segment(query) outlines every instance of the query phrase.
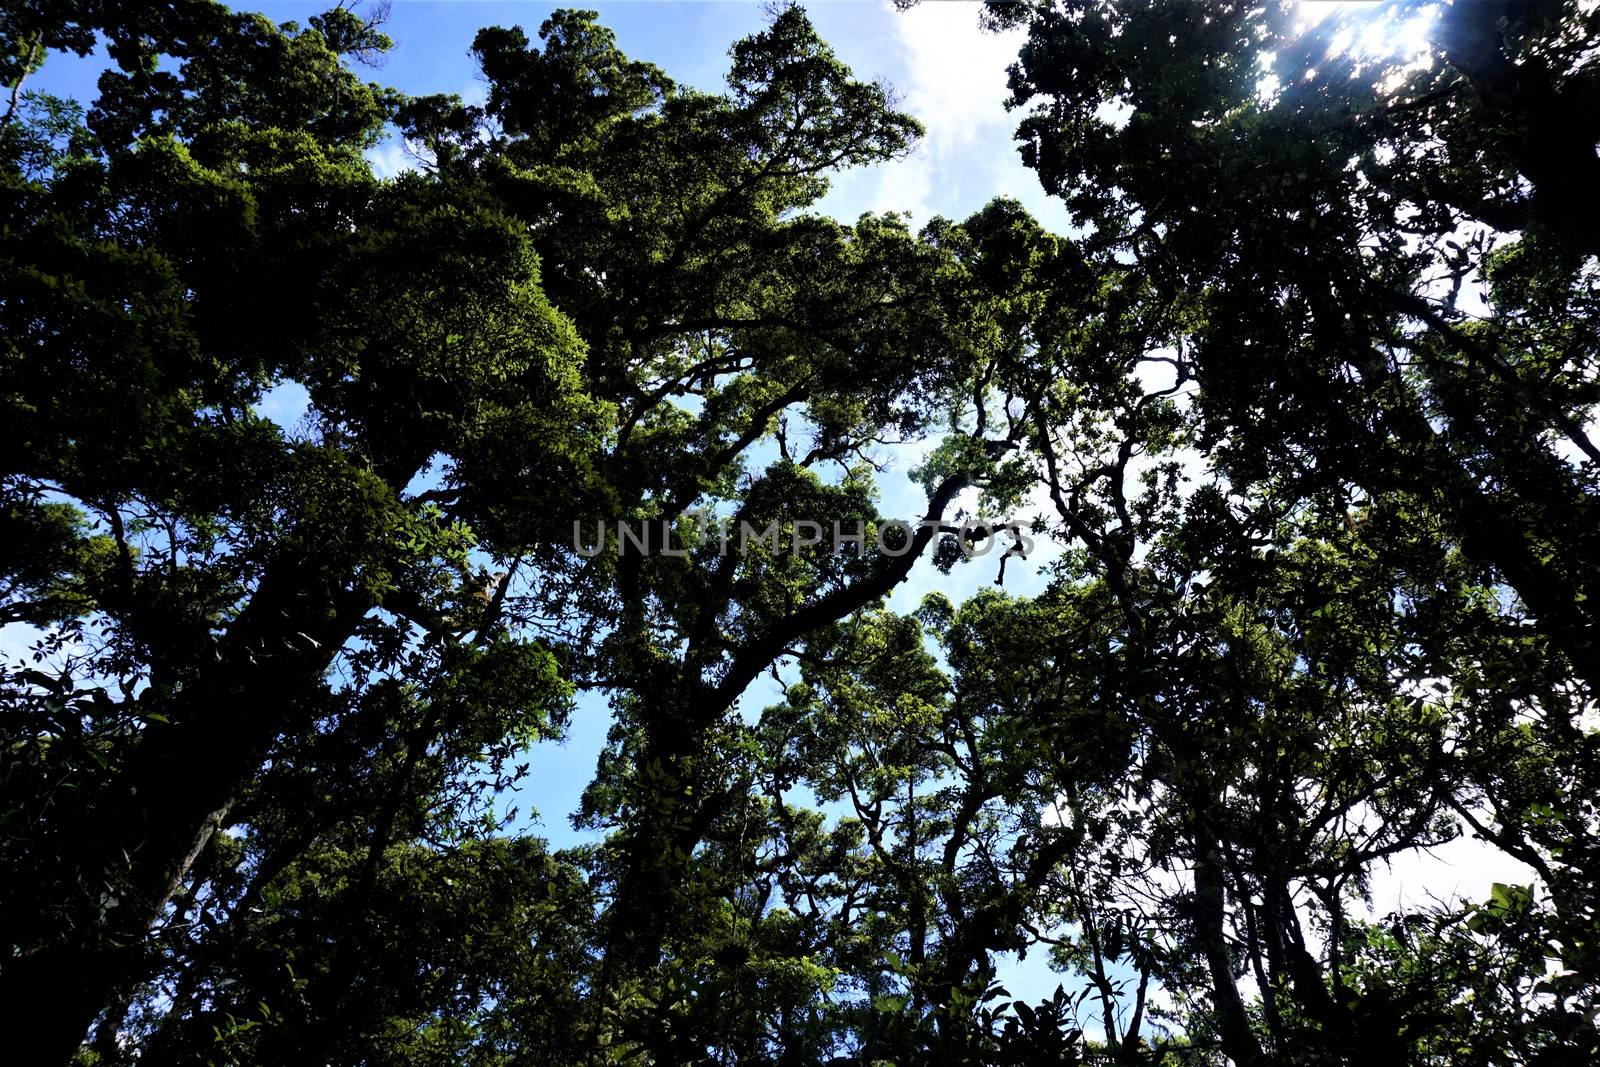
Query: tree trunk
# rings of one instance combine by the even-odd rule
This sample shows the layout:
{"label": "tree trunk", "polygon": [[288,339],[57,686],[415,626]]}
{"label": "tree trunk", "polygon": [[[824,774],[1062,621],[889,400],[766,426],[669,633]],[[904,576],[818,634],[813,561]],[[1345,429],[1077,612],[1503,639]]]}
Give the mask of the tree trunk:
{"label": "tree trunk", "polygon": [[1225,909],[1224,878],[1215,842],[1202,842],[1196,851],[1195,872],[1195,920],[1197,932],[1211,978],[1223,1052],[1241,1067],[1249,1067],[1262,1061],[1262,1051],[1238,990],[1224,932]]}
{"label": "tree trunk", "polygon": [[12,942],[31,946],[0,973],[0,1022],[10,1033],[28,1033],[39,1064],[70,1062],[104,1007],[120,991],[146,977],[150,931],[162,918],[170,901],[282,731],[296,727],[306,694],[318,685],[337,651],[372,604],[364,591],[334,587],[325,575],[297,563],[270,574],[219,645],[217,658],[201,680],[175,702],[167,724],[151,723],[113,789],[82,811],[73,839],[85,842],[79,855],[58,857],[59,866],[44,875],[55,885],[84,887],[85,901],[71,930],[42,944],[35,929],[12,931]]}

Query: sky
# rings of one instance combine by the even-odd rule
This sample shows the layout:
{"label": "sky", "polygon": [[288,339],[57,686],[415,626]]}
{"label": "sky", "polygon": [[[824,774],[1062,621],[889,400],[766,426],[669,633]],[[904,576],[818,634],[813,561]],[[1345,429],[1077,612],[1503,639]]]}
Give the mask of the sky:
{"label": "sky", "polygon": [[[818,210],[849,222],[865,211],[905,211],[918,226],[937,214],[961,220],[999,194],[1019,199],[1048,229],[1065,234],[1069,225],[1063,205],[1044,194],[1032,172],[1022,166],[1012,135],[1018,116],[1006,112],[1006,68],[1018,51],[1022,34],[992,34],[979,30],[977,2],[926,2],[900,13],[886,0],[825,0],[806,5],[815,27],[859,77],[884,83],[900,106],[924,123],[926,135],[909,157],[840,175]],[[366,77],[413,94],[456,93],[473,102],[483,99],[484,87],[468,51],[473,35],[483,25],[522,25],[531,37],[556,4],[395,0],[385,28],[396,46]],[[727,0],[590,2],[573,5],[597,9],[627,54],[660,65],[674,80],[711,92],[721,87],[730,45],[764,24],[762,4]],[[559,847],[589,840],[567,821],[592,773],[610,721],[602,697],[587,697],[574,710],[566,741],[533,746],[526,786],[513,802],[540,815],[531,829]],[[1475,840],[1461,839],[1429,855],[1401,857],[1374,879],[1374,912],[1380,916],[1400,903],[1459,893],[1482,898],[1492,881],[1528,880],[1518,866]],[[889,600],[892,610],[910,611],[935,588],[958,602],[993,581],[999,553],[946,577],[923,562]],[[57,55],[30,81],[27,87],[89,102],[100,62]],[[925,510],[924,494],[906,475],[919,455],[907,449],[880,479],[882,513],[915,521]],[[1037,951],[1024,962],[1009,962],[1000,975],[1012,994],[1030,1000],[1050,995],[1058,981]],[[304,21],[332,3],[260,0],[249,6],[279,21]],[[262,412],[289,425],[304,409],[304,392],[291,385],[268,395]],[[1023,594],[1039,590],[1042,552],[1026,565],[1007,564],[1006,590]],[[392,140],[370,154],[378,173],[390,175],[409,163],[400,145]],[[777,687],[765,679],[747,695],[740,711],[751,715],[777,696]],[[22,650],[18,634],[0,633],[0,651],[10,656]],[[1307,4],[1308,11],[1334,6]]]}
{"label": "sky", "polygon": [[[819,33],[860,78],[879,81],[893,90],[901,106],[924,122],[928,134],[910,158],[842,175],[819,210],[851,222],[863,211],[904,211],[919,224],[936,214],[962,218],[998,194],[1018,197],[1051,228],[1064,229],[1067,217],[1059,203],[1046,197],[1011,143],[1014,120],[1005,112],[1006,67],[1015,57],[1022,35],[981,33],[977,27],[979,4],[963,2],[929,2],[902,13],[883,0],[827,0],[807,6]],[[761,5],[747,1],[593,3],[628,55],[654,62],[678,81],[709,92],[722,87],[729,49],[736,39],[759,30],[765,21]],[[398,42],[380,73],[388,82],[411,92],[456,92],[468,99],[481,99],[482,85],[466,51],[478,26],[516,22],[532,33],[555,5],[513,2],[441,3],[401,0],[393,5],[387,30]],[[315,9],[314,3],[267,3],[261,9],[273,15]]]}
{"label": "sky", "polygon": [[[886,0],[821,0],[806,7],[818,31],[860,78],[879,81],[891,89],[902,108],[922,120],[928,133],[909,158],[841,175],[819,210],[851,222],[863,211],[903,211],[920,224],[936,213],[961,219],[998,194],[1017,197],[1050,229],[1064,231],[1067,217],[1060,203],[1045,196],[1033,174],[1023,167],[1011,138],[1016,120],[1005,111],[1006,70],[1021,43],[1022,33],[992,34],[978,30],[978,2],[926,2],[900,13]],[[395,0],[384,28],[396,44],[365,77],[415,94],[456,93],[473,102],[483,99],[484,85],[468,50],[475,32],[485,25],[520,25],[533,37],[541,21],[560,5],[509,0]],[[594,7],[628,55],[655,63],[677,81],[710,92],[722,88],[730,45],[764,26],[763,4],[747,0],[630,0],[610,3],[589,1],[570,6]],[[103,59],[57,55],[28,82],[27,88],[89,100]],[[304,21],[328,6],[330,0],[247,0],[238,6],[258,10],[279,21]],[[399,144],[391,142],[372,155],[379,173],[392,173],[407,162]]]}

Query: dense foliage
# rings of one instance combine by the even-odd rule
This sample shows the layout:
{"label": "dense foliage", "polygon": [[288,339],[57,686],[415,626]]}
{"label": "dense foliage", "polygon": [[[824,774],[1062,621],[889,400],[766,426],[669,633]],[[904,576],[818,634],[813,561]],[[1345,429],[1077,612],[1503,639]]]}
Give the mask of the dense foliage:
{"label": "dense foliage", "polygon": [[[903,156],[921,131],[881,87],[856,80],[793,7],[732,49],[725,92],[698,92],[623,54],[592,13],[559,11],[538,30],[485,28],[473,42],[487,98],[411,97],[362,79],[389,39],[349,7],[283,25],[201,0],[160,5],[0,2],[0,624],[35,650],[0,669],[0,1007],[11,1043],[42,1063],[389,1063],[1561,1064],[1600,1058],[1600,453],[1589,431],[1600,399],[1600,7],[1575,0],[1399,0],[1311,19],[1288,0],[1052,0],[988,5],[985,21],[1027,30],[1011,83],[1025,161],[1072,212],[1072,235],[1052,235],[1004,198],[960,222],[868,215],[847,226],[814,211],[832,172]],[[596,844],[553,851],[513,811],[529,748],[559,739],[580,692],[608,699],[615,723],[579,816]],[[911,616],[885,606],[916,564],[996,570],[1011,557],[971,553],[1001,517],[1028,514],[1050,560],[1038,595],[929,596]],[[1527,872],[1478,899],[1374,897],[1386,869],[1463,837]],[[41,62],[103,45],[110,62],[88,107],[26,90]],[[926,516],[880,514],[880,468],[916,453]],[[1016,954],[1047,954],[1062,988],[1039,1004],[1012,998],[998,975]],[[667,554],[575,545],[573,533],[622,520],[685,547]],[[727,553],[695,517],[782,531]],[[416,168],[379,179],[368,153],[398,133]],[[853,553],[801,535],[807,522],[866,534]],[[1428,28],[1413,50],[1361,47],[1420,18]],[[304,393],[299,422],[269,420],[267,400]],[[766,676],[784,687],[764,710],[752,690]]]}

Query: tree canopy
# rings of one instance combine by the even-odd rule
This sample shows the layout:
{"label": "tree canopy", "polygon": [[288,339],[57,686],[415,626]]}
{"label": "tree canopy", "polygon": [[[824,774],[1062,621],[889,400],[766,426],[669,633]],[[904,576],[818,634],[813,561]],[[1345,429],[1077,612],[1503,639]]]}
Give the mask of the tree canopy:
{"label": "tree canopy", "polygon": [[[870,213],[846,225],[816,210],[834,173],[904,157],[922,132],[885,87],[856,78],[792,5],[731,49],[722,91],[696,91],[626,54],[592,11],[476,34],[484,102],[401,93],[361,68],[392,45],[379,21],[345,5],[296,24],[194,0],[147,6],[0,4],[0,622],[35,650],[0,667],[0,1012],[32,1063],[131,1063],[1562,1064],[1600,1059],[1600,452],[1592,432],[1600,396],[1600,7],[1577,0],[1392,0],[1311,18],[1292,0],[1026,0],[986,5],[985,26],[1026,31],[1010,84],[1022,156],[1073,223],[1052,234],[1006,197],[959,221]],[[594,843],[556,850],[516,817],[530,748],[560,740],[582,693],[610,704],[612,731],[578,813]],[[1373,888],[1390,865],[1465,838],[1527,872],[1478,899],[1382,899]],[[999,570],[984,593],[894,612],[888,598],[919,564]],[[100,46],[109,64],[84,105],[27,89],[41,62]],[[879,482],[889,455],[918,454],[924,514],[888,514]],[[996,536],[1053,548],[1035,590],[1004,586],[1008,555],[973,551]],[[1031,1003],[1004,988],[1005,961],[1033,953],[1061,972],[1055,996]],[[368,154],[400,136],[417,166],[379,178]],[[306,415],[287,426],[262,413],[283,390],[304,392]],[[1423,26],[1410,50],[1362,47],[1361,40]],[[772,533],[728,547],[705,520]],[[622,523],[655,546],[580,537]],[[849,551],[812,529],[858,532]]]}

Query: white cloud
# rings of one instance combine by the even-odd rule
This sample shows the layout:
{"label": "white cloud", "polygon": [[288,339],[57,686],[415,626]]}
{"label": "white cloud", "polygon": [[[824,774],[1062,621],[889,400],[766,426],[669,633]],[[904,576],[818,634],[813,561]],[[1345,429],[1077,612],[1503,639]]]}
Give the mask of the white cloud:
{"label": "white cloud", "polygon": [[1535,880],[1535,871],[1475,836],[1464,834],[1433,849],[1402,853],[1371,869],[1371,895],[1370,914],[1376,919],[1398,911],[1414,913],[1438,904],[1462,901],[1475,902],[1486,900],[1494,883],[1529,884]]}
{"label": "white cloud", "polygon": [[403,139],[394,134],[364,154],[372,169],[374,175],[380,179],[394,178],[403,172],[417,169],[417,161],[407,150]]}
{"label": "white cloud", "polygon": [[927,133],[907,158],[841,176],[820,209],[848,221],[863,211],[904,211],[919,225],[935,213],[960,220],[997,196],[1012,196],[1023,202],[1045,226],[1057,232],[1066,232],[1066,213],[1060,202],[1046,197],[1034,174],[1022,165],[1013,138],[1018,116],[1006,110],[1007,72],[1026,36],[1022,30],[996,34],[979,29],[977,3],[924,3],[904,12],[892,13],[889,24],[896,69],[889,80],[899,95],[898,106],[922,122]]}
{"label": "white cloud", "polygon": [[254,410],[257,414],[274,422],[287,432],[295,432],[301,423],[310,413],[310,399],[306,388],[298,382],[286,379],[278,383],[264,394]]}
{"label": "white cloud", "polygon": [[936,155],[976,142],[980,131],[997,124],[1009,129],[1011,124],[1003,106],[1007,94],[1006,71],[1026,37],[1022,30],[998,34],[981,32],[977,26],[977,4],[945,3],[921,5],[900,15],[894,23],[897,40],[906,57],[909,73],[905,101],[910,110],[930,123],[929,145]]}
{"label": "white cloud", "polygon": [[22,623],[11,623],[0,626],[0,664],[11,666],[31,663],[34,645],[43,634],[36,627]]}

